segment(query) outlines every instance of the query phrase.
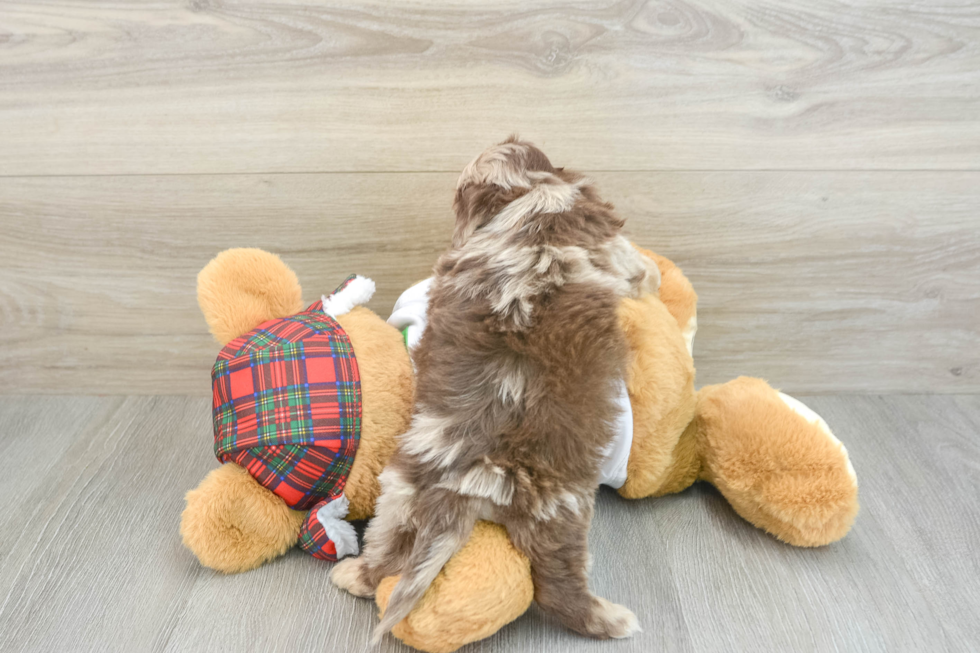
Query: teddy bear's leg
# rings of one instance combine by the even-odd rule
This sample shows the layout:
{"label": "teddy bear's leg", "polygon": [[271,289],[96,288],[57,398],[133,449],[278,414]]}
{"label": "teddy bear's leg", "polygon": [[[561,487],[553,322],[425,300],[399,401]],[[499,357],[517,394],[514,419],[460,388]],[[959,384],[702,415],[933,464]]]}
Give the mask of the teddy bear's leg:
{"label": "teddy bear's leg", "polygon": [[846,450],[822,419],[799,401],[777,392],[762,380],[742,377],[725,384],[705,387],[699,393],[696,419],[702,463],[701,478],[714,484],[742,517],[784,541],[797,546],[820,546],[836,541],[847,533],[858,511],[857,481]]}
{"label": "teddy bear's leg", "polygon": [[[503,526],[478,521],[467,544],[448,562],[408,617],[393,628],[392,633],[409,646],[430,653],[449,653],[468,643],[488,637],[524,613],[530,606],[534,593],[529,560],[512,545]],[[399,577],[384,578],[377,590],[376,600],[382,615]]]}
{"label": "teddy bear's leg", "polygon": [[233,463],[226,463],[208,474],[197,488],[188,492],[180,529],[184,543],[198,558],[202,565],[227,573],[236,573],[252,569],[284,553],[296,543],[307,512],[291,510],[281,498],[261,485],[243,468]]}

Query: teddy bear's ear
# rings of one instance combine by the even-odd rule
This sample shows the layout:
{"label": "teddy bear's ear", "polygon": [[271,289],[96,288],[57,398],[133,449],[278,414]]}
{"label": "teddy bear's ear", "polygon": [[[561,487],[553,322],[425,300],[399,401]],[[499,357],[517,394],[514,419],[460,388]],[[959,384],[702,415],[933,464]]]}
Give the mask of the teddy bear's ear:
{"label": "teddy bear's ear", "polygon": [[302,290],[295,274],[278,256],[260,249],[238,248],[223,251],[204,267],[198,275],[198,302],[212,334],[223,345],[268,320],[294,314],[302,310]]}
{"label": "teddy bear's ear", "polygon": [[697,328],[697,296],[690,282],[679,268],[670,259],[638,246],[634,242],[634,247],[642,254],[655,262],[660,272],[661,280],[659,291],[659,297],[681,328],[690,353],[692,352],[693,338]]}

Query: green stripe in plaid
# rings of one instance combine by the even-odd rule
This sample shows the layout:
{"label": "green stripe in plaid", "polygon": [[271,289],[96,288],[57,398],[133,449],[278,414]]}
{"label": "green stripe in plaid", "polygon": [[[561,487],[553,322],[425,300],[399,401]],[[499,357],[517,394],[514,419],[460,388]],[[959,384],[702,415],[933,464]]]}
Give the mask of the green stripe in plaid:
{"label": "green stripe in plaid", "polygon": [[360,378],[353,349],[345,332],[333,318],[323,313],[321,302],[316,302],[300,314],[267,322],[227,345],[220,353],[212,371],[215,451],[220,462],[232,461],[246,468],[260,483],[282,497],[294,509],[307,509],[321,499],[337,497],[342,491],[358,445],[361,420]]}

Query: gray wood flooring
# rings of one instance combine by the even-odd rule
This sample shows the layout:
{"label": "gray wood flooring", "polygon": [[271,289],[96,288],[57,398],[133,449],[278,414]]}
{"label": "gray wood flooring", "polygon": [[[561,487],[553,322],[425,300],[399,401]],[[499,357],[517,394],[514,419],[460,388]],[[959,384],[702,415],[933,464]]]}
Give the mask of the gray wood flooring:
{"label": "gray wood flooring", "polygon": [[[980,396],[815,396],[806,399],[829,422],[848,447],[860,480],[862,511],[849,537],[830,547],[806,551],[781,544],[737,518],[715,490],[702,484],[674,497],[629,503],[611,492],[601,492],[591,542],[595,556],[593,583],[596,592],[629,606],[639,615],[645,632],[628,641],[596,642],[568,634],[535,609],[491,638],[463,651],[597,651],[969,651],[980,646],[980,561],[976,542],[980,539]],[[0,498],[0,651],[361,651],[375,622],[374,606],[339,592],[328,581],[329,566],[296,551],[257,571],[224,577],[202,568],[181,545],[177,531],[183,493],[216,465],[210,453],[209,410],[207,399],[179,397],[83,397],[22,396],[0,398]],[[379,650],[408,650],[389,637]]]}

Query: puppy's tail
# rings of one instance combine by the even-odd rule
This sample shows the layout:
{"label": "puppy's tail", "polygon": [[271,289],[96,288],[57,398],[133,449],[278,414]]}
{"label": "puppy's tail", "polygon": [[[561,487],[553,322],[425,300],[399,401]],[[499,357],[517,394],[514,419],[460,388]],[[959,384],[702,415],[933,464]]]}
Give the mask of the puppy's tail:
{"label": "puppy's tail", "polygon": [[373,633],[372,644],[378,643],[383,636],[409,614],[447,562],[468,540],[475,522],[475,514],[467,498],[454,494],[449,501],[440,501],[438,512],[431,510],[419,520],[423,525],[417,533],[413,548],[398,582],[391,595],[383,617]]}

